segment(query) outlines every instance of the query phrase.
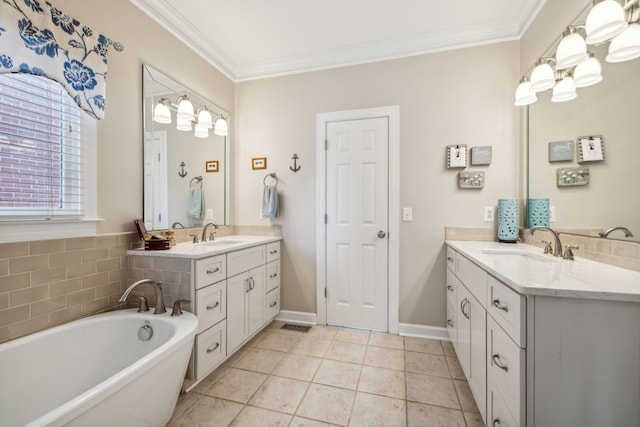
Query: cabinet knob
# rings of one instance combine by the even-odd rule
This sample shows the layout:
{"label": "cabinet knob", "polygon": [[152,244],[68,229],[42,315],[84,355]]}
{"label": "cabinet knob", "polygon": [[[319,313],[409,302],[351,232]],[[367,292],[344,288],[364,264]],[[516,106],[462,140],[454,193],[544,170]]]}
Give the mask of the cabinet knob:
{"label": "cabinet knob", "polygon": [[270,253],[272,255],[276,254],[277,252],[278,254],[278,250],[271,250]]}
{"label": "cabinet knob", "polygon": [[209,274],[214,274],[220,271],[220,269],[221,268],[217,267],[213,269],[210,269],[206,270],[206,273]]}
{"label": "cabinet knob", "polygon": [[496,299],[492,301],[492,305],[497,308],[506,312],[508,312],[508,306],[501,303],[499,299]]}
{"label": "cabinet knob", "polygon": [[215,301],[217,302],[213,305],[207,305],[206,308],[207,310],[211,310],[217,308],[220,304],[220,302],[219,301]]}
{"label": "cabinet knob", "polygon": [[269,307],[271,308],[276,306],[277,305],[277,301],[275,301],[271,303]]}
{"label": "cabinet knob", "polygon": [[501,361],[500,356],[499,354],[494,354],[492,357],[492,359],[495,365],[506,372],[508,372],[508,366]]}
{"label": "cabinet knob", "polygon": [[207,348],[206,351],[208,353],[214,352],[215,351],[220,347],[220,343],[218,342],[216,342],[215,346],[211,348]]}
{"label": "cabinet knob", "polygon": [[492,423],[492,427],[499,427],[501,426],[501,422],[500,422],[499,418],[495,418],[497,419],[494,419]]}
{"label": "cabinet knob", "polygon": [[453,288],[451,285],[447,285],[447,290],[451,291],[452,293],[454,289]]}
{"label": "cabinet knob", "polygon": [[452,257],[447,257],[447,261],[452,262],[454,261],[454,258]]}
{"label": "cabinet knob", "polygon": [[448,318],[447,323],[450,327],[454,327],[454,324],[452,320],[450,318],[449,320]]}
{"label": "cabinet knob", "polygon": [[277,273],[274,273],[270,275],[270,279],[271,277],[272,279],[276,277],[277,277]]}

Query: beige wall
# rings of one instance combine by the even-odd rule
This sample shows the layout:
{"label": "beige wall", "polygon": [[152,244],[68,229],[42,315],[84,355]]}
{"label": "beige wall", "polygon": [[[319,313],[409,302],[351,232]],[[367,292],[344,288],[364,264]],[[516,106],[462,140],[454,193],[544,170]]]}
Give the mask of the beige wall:
{"label": "beige wall", "polygon": [[[400,322],[436,326],[445,325],[445,280],[444,229],[445,225],[466,226],[492,225],[482,222],[483,206],[496,206],[498,197],[518,197],[518,146],[517,111],[511,104],[519,72],[519,49],[516,41],[377,63],[241,83],[236,85],[236,127],[234,147],[235,224],[253,224],[262,222],[258,217],[264,171],[250,171],[250,158],[268,157],[268,172],[276,172],[280,179],[279,189],[282,194],[282,214],[275,222],[283,225],[284,243],[282,301],[282,309],[316,313],[315,289],[316,165],[315,119],[317,113],[389,105],[400,105],[400,205],[414,209],[414,221],[400,223]],[[445,165],[445,146],[450,144],[489,145],[493,146],[493,161],[490,166],[477,169],[486,170],[486,187],[481,190],[460,190],[457,185],[457,170],[446,170]],[[302,168],[297,174],[289,170],[293,153],[299,154]]]}

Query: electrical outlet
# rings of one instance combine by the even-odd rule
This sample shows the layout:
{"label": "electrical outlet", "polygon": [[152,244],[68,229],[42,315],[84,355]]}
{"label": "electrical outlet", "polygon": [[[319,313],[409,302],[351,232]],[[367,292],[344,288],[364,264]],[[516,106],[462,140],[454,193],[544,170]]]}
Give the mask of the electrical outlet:
{"label": "electrical outlet", "polygon": [[484,213],[483,220],[486,222],[490,222],[494,221],[494,217],[495,209],[494,207],[484,207]]}
{"label": "electrical outlet", "polygon": [[213,210],[211,209],[207,209],[206,212],[206,218],[209,219],[213,219]]}
{"label": "electrical outlet", "polygon": [[553,206],[549,208],[549,222],[556,222],[556,208]]}
{"label": "electrical outlet", "polygon": [[408,207],[406,207],[402,209],[402,217],[403,221],[412,221],[412,208]]}

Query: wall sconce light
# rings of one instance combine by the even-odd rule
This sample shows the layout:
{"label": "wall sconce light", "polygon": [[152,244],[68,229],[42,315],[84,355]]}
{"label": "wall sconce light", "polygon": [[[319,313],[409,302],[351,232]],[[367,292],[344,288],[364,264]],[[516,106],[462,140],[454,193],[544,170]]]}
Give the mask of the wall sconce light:
{"label": "wall sconce light", "polygon": [[576,89],[573,78],[567,74],[561,75],[561,80],[555,85],[552,96],[551,101],[556,103],[569,101],[575,99],[577,96]]}
{"label": "wall sconce light", "polygon": [[571,26],[563,33],[563,37],[558,46],[556,52],[556,69],[561,70],[573,67],[588,59],[587,48],[586,43],[582,36],[577,32],[578,28],[574,26]]}
{"label": "wall sconce light", "polygon": [[177,111],[176,118],[176,129],[182,131],[193,131],[195,126],[194,135],[199,138],[205,138],[209,137],[209,129],[213,128],[216,135],[228,136],[228,125],[226,119],[221,115],[216,116],[215,125],[214,124],[214,116],[206,106],[199,107],[195,112],[193,105],[186,95],[178,97],[175,104],[166,98],[162,98],[158,101],[153,110],[153,121],[157,123],[166,124],[172,123],[171,110]]}
{"label": "wall sconce light", "polygon": [[589,44],[596,44],[604,42],[614,37],[624,31],[628,25],[625,19],[625,14],[623,6],[615,0],[603,0],[596,3],[587,16],[585,26],[587,36],[585,41]]}
{"label": "wall sconce light", "polygon": [[548,61],[556,61],[552,58],[540,58],[531,74],[531,82],[530,89],[536,92],[540,92],[552,88],[555,84],[555,73]]}
{"label": "wall sconce light", "polygon": [[537,101],[536,92],[531,89],[531,83],[527,77],[523,77],[516,91],[515,98],[515,106],[522,106],[531,104]]}
{"label": "wall sconce light", "polygon": [[640,57],[640,24],[636,23],[632,23],[620,34],[613,39],[610,44],[608,54],[605,59],[606,62],[613,63],[628,61]]}
{"label": "wall sconce light", "polygon": [[228,124],[225,118],[221,115],[216,118],[214,129],[214,134],[221,136],[227,136],[228,134]]}
{"label": "wall sconce light", "polygon": [[601,66],[599,61],[591,53],[588,59],[576,66],[573,73],[574,85],[578,88],[587,87],[593,85],[602,81]]}

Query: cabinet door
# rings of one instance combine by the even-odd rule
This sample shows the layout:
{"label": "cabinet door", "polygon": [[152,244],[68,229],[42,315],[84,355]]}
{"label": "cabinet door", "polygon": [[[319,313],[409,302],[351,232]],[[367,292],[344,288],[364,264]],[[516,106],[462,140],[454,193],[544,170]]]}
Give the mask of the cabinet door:
{"label": "cabinet door", "polygon": [[269,292],[270,290],[274,289],[280,285],[280,260],[270,261],[266,266],[267,270],[266,275],[267,284],[265,292]]}
{"label": "cabinet door", "polygon": [[253,269],[249,272],[249,290],[247,293],[248,335],[251,335],[259,330],[264,325],[265,315],[265,297],[266,275],[266,270],[265,266],[260,266],[260,267]]}
{"label": "cabinet door", "polygon": [[467,378],[469,379],[471,375],[470,369],[471,345],[471,335],[470,300],[472,297],[469,291],[463,286],[459,286],[457,290],[457,304],[456,308],[457,314],[457,345],[456,350],[459,361]]}
{"label": "cabinet door", "polygon": [[470,358],[470,371],[469,384],[475,398],[479,410],[483,418],[486,419],[486,374],[487,370],[486,361],[486,310],[474,297],[470,297],[470,349],[471,353]]}
{"label": "cabinet door", "polygon": [[447,329],[449,337],[454,348],[457,348],[457,309],[458,305],[457,302],[457,293],[458,283],[454,273],[448,270],[447,275],[446,291],[447,295]]}
{"label": "cabinet door", "polygon": [[249,289],[249,274],[245,273],[232,277],[227,280],[227,355],[231,354],[247,338],[249,333],[247,319],[247,309],[246,305],[247,299],[246,295]]}

